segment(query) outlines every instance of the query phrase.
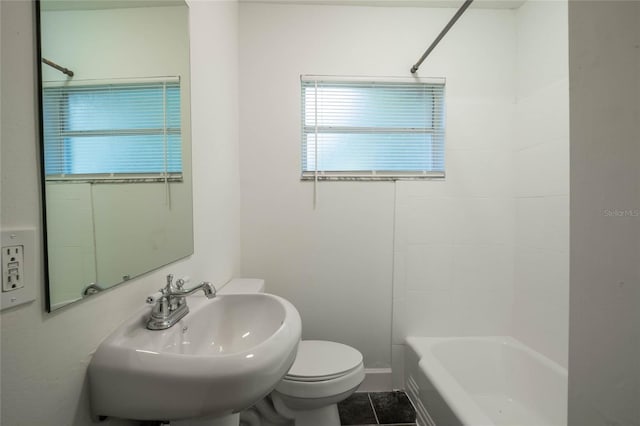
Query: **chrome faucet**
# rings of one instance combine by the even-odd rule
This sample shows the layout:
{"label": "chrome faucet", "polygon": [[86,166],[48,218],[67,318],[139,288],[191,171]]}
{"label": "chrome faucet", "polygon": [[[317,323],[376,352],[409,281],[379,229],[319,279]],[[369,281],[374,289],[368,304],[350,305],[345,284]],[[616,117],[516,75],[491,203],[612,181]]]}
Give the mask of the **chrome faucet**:
{"label": "chrome faucet", "polygon": [[170,328],[188,313],[189,311],[186,301],[186,297],[200,290],[204,292],[205,296],[210,299],[216,297],[216,290],[213,284],[203,281],[198,285],[190,289],[184,289],[184,280],[178,279],[174,285],[173,280],[173,274],[168,274],[167,279],[166,286],[155,295],[149,296],[146,301],[148,304],[154,304],[146,327],[151,330],[162,330]]}
{"label": "chrome faucet", "polygon": [[87,296],[96,294],[102,291],[104,291],[104,288],[95,283],[91,283],[83,289],[82,293],[82,297],[86,297]]}

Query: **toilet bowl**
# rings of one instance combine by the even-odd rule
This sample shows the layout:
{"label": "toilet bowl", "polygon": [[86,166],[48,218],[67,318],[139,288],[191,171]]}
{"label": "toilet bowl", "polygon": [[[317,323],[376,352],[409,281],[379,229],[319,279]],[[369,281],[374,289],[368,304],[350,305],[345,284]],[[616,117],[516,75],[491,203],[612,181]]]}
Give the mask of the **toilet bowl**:
{"label": "toilet bowl", "polygon": [[297,426],[340,426],[340,421],[337,407],[337,403],[345,399],[353,393],[362,382],[365,376],[361,353],[352,347],[335,342],[310,340],[300,342],[296,359],[289,372],[276,387],[269,397],[276,412],[284,419]]}
{"label": "toilet bowl", "polygon": [[[335,342],[315,340],[304,340],[299,343],[296,358],[288,373],[268,396],[240,415],[242,426],[274,426],[278,425],[311,426],[340,426],[337,403],[352,395],[365,378],[362,353],[350,346]],[[219,293],[264,292],[264,281],[257,279],[234,279],[222,288]]]}

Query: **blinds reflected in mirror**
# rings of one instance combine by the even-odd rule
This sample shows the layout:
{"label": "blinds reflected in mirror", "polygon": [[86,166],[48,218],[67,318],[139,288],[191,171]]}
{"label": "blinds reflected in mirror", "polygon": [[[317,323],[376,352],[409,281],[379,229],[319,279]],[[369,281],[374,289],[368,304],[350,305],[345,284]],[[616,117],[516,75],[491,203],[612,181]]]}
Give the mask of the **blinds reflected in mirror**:
{"label": "blinds reflected in mirror", "polygon": [[76,179],[126,178],[131,179],[162,179],[181,176],[182,165],[180,93],[180,83],[177,78],[172,80],[114,84],[99,84],[95,81],[88,84],[43,88],[43,111],[45,163],[45,172],[48,180],[59,178]]}

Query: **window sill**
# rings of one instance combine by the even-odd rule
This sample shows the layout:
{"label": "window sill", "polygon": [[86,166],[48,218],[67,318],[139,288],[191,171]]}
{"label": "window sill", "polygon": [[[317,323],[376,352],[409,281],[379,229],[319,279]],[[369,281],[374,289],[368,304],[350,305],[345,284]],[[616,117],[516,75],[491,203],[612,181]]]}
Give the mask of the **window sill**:
{"label": "window sill", "polygon": [[[318,174],[317,179],[319,181],[418,181],[425,180],[442,181],[446,178],[444,173],[435,174],[427,174],[387,175],[382,174],[372,175],[345,174],[337,175]],[[311,182],[316,181],[316,176],[312,174],[301,176],[301,181],[306,182],[304,181]]]}
{"label": "window sill", "polygon": [[153,176],[115,175],[111,176],[99,175],[95,176],[87,175],[73,175],[63,176],[59,175],[53,176],[51,175],[46,177],[45,181],[55,183],[90,183],[94,184],[133,183],[163,183],[168,182],[172,183],[177,182],[183,182],[183,176],[183,174],[166,177]]}

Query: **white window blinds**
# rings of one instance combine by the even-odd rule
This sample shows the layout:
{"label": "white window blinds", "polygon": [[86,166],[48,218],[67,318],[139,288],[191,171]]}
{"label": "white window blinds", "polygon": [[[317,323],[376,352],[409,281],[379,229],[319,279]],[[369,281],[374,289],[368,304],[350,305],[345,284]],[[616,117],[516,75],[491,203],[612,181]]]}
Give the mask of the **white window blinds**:
{"label": "white window blinds", "polygon": [[301,80],[302,108],[302,178],[321,177],[444,177],[444,138],[445,134],[444,93],[444,80],[390,79],[383,81],[368,81],[362,78],[356,79],[303,76]]}
{"label": "white window blinds", "polygon": [[87,178],[94,179],[120,177],[131,178],[152,178],[181,177],[182,166],[180,84],[178,80],[124,84],[98,84],[57,87],[43,87],[43,118],[45,161],[45,171],[47,179],[66,178]]}

